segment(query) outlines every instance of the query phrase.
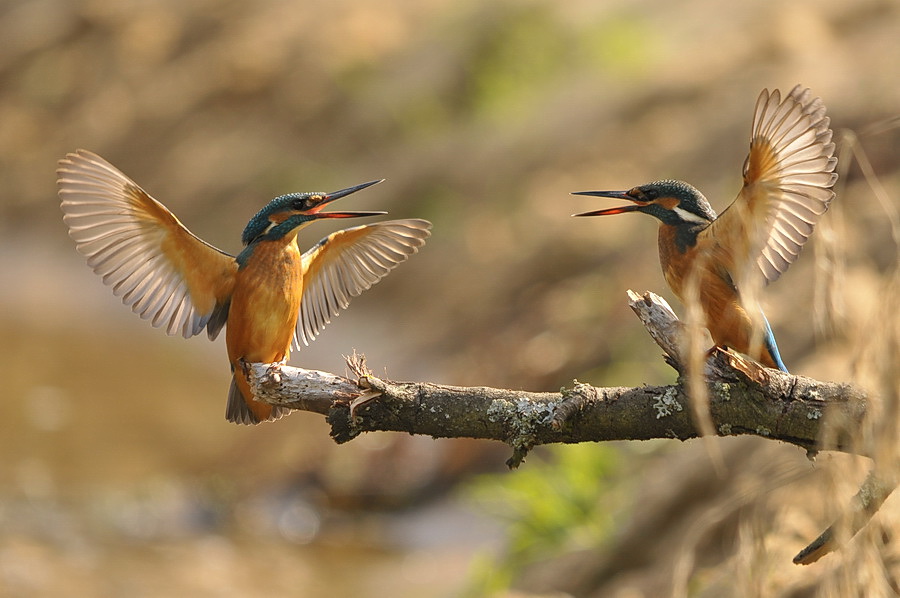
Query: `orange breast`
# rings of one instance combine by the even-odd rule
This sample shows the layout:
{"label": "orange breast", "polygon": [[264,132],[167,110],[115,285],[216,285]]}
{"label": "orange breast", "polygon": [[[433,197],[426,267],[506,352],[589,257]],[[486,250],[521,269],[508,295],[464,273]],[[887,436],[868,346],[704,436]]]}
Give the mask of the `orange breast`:
{"label": "orange breast", "polygon": [[272,419],[273,405],[255,401],[239,360],[251,363],[268,363],[280,361],[288,357],[299,310],[302,291],[301,256],[294,237],[289,240],[262,242],[256,247],[245,266],[238,271],[228,316],[226,332],[227,351],[234,373],[234,381],[242,396],[247,407],[258,422]]}
{"label": "orange breast", "polygon": [[[753,338],[753,323],[751,317],[742,305],[727,268],[728,257],[717,247],[693,245],[682,252],[675,242],[675,226],[661,225],[659,233],[659,248],[661,265],[667,282],[672,290],[683,302],[691,296],[697,297],[705,317],[705,325],[716,344],[730,347],[761,361],[770,367],[771,358],[762,350],[751,351],[751,342]],[[693,293],[690,285],[697,285]]]}
{"label": "orange breast", "polygon": [[676,296],[683,301],[684,297],[682,293],[683,285],[690,267],[692,255],[690,251],[682,253],[677,247],[675,240],[676,228],[662,223],[659,228],[658,244],[660,261],[665,279]]}
{"label": "orange breast", "polygon": [[226,340],[229,358],[233,364],[241,358],[249,362],[274,362],[287,358],[298,315],[302,290],[301,255],[295,241],[288,242],[263,242],[256,247],[247,265],[238,272],[227,321]]}

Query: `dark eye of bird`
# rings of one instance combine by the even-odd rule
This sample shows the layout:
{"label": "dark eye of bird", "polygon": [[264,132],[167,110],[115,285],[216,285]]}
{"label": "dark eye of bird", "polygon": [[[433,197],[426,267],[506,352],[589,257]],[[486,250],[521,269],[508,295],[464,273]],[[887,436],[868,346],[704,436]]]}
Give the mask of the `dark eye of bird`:
{"label": "dark eye of bird", "polygon": [[298,211],[305,211],[311,209],[323,200],[323,196],[317,194],[307,196],[294,200],[291,205],[291,209]]}
{"label": "dark eye of bird", "polygon": [[653,200],[657,198],[658,192],[654,189],[650,189],[644,190],[638,187],[635,187],[626,193],[633,198],[638,201],[644,202],[648,202]]}

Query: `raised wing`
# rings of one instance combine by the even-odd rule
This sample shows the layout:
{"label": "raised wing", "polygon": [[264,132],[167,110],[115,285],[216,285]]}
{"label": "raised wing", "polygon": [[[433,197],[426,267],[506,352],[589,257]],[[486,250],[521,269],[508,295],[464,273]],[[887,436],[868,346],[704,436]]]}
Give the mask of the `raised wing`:
{"label": "raised wing", "polygon": [[767,283],[776,280],[796,258],[813,230],[817,221],[827,209],[834,196],[832,188],[837,178],[832,134],[821,98],[811,98],[811,91],[798,85],[782,101],[780,92],[763,90],[757,101],[753,120],[750,150],[743,168],[744,185],[738,197],[703,234],[710,235],[731,254],[737,273],[746,273],[755,263]]}
{"label": "raised wing", "polygon": [[301,342],[308,345],[334,316],[347,307],[351,298],[359,295],[386,276],[392,269],[418,251],[430,234],[431,222],[418,219],[390,221],[350,228],[336,232],[323,239],[303,255],[304,278],[300,312],[294,338],[295,347]]}
{"label": "raised wing", "polygon": [[225,322],[237,265],[233,257],[218,250],[190,233],[170,211],[117,169],[96,154],[78,149],[59,162],[58,184],[64,220],[79,252],[87,257],[88,264],[126,305],[155,327],[164,327],[169,336],[179,332],[186,338],[196,335],[206,326],[210,339],[215,338]]}

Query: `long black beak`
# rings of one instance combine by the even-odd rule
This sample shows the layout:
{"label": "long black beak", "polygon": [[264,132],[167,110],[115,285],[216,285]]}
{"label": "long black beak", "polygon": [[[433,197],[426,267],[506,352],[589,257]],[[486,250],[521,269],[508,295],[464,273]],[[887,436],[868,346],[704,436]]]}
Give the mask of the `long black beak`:
{"label": "long black beak", "polygon": [[339,199],[384,181],[384,179],[379,179],[354,186],[337,191],[325,194],[323,200],[316,207],[313,213],[319,218],[350,218],[383,215],[388,213],[384,211],[355,211],[333,212],[319,212],[325,205]]}
{"label": "long black beak", "polygon": [[620,199],[634,202],[633,204],[575,214],[572,215],[578,217],[589,216],[595,216],[610,215],[638,211],[647,204],[643,202],[639,202],[629,195],[624,191],[583,191],[579,192],[573,192],[572,195],[578,195],[602,197]]}

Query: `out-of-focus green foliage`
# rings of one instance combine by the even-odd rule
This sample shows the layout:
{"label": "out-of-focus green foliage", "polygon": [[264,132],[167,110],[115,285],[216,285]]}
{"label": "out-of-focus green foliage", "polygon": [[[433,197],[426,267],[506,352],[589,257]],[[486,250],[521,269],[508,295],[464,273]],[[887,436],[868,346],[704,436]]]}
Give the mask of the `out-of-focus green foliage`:
{"label": "out-of-focus green foliage", "polygon": [[614,13],[606,18],[574,26],[561,20],[561,15],[549,5],[532,2],[506,5],[502,10],[485,11],[474,29],[476,41],[469,50],[470,59],[467,68],[466,100],[475,116],[499,122],[516,119],[533,113],[526,108],[536,99],[546,94],[547,88],[561,84],[574,74],[585,69],[595,69],[618,77],[631,78],[639,72],[645,72],[658,48],[653,36],[645,36],[646,26],[638,14]]}
{"label": "out-of-focus green foliage", "polygon": [[471,61],[469,65],[469,101],[474,112],[490,119],[501,120],[513,118],[520,113],[518,108],[533,98],[533,94],[561,77],[568,71],[574,54],[572,41],[548,5],[528,3],[491,16],[481,33],[481,40],[471,51]]}
{"label": "out-of-focus green foliage", "polygon": [[605,19],[594,22],[580,30],[579,40],[582,52],[580,57],[585,68],[602,69],[622,78],[632,78],[639,74],[645,75],[657,59],[661,50],[655,36],[649,33],[652,27],[640,13],[630,11],[611,15]]}
{"label": "out-of-focus green foliage", "polygon": [[578,445],[551,447],[534,451],[523,466],[511,473],[479,476],[468,485],[467,494],[476,505],[505,523],[507,539],[500,555],[483,554],[473,564],[469,595],[474,596],[490,595],[505,588],[525,566],[539,559],[559,554],[561,550],[582,549],[601,545],[612,529],[613,515],[621,510],[612,481],[618,475],[620,462],[618,451],[612,447],[587,443]]}

